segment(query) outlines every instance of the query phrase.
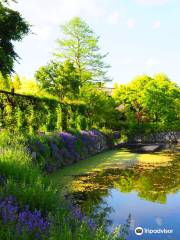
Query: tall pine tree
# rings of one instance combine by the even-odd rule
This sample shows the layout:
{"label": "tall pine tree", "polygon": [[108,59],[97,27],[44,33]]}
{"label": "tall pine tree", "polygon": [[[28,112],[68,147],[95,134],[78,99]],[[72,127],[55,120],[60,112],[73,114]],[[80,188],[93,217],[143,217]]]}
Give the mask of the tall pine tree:
{"label": "tall pine tree", "polygon": [[61,27],[64,34],[64,39],[60,39],[57,41],[58,47],[54,55],[61,61],[70,60],[74,65],[78,71],[81,81],[84,82],[88,81],[97,83],[103,83],[110,80],[107,75],[107,71],[110,66],[105,63],[104,60],[107,55],[107,53],[103,55],[100,53],[100,49],[98,45],[99,39],[94,33],[92,29],[79,17],[75,17],[66,24]]}

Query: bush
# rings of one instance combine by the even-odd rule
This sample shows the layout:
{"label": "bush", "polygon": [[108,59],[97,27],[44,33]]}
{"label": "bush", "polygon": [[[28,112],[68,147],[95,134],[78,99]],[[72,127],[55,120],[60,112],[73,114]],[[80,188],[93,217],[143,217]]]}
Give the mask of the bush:
{"label": "bush", "polygon": [[9,92],[0,92],[0,127],[6,129],[17,132],[21,131],[26,132],[32,134],[38,131],[44,131],[42,132],[58,130],[59,131],[63,130],[67,130],[67,128],[81,128],[81,122],[84,128],[85,124],[84,122],[87,108],[85,104],[81,102],[64,103],[57,100],[44,97],[38,97],[27,95],[14,94]]}

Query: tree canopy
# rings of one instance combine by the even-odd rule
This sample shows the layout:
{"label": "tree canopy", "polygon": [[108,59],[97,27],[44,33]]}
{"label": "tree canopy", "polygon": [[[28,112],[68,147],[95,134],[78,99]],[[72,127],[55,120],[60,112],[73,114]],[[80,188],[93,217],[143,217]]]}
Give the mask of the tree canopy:
{"label": "tree canopy", "polygon": [[114,129],[117,125],[116,126],[117,120],[117,116],[115,110],[115,103],[114,101],[107,93],[91,83],[82,86],[81,90],[80,88],[80,93],[79,98],[85,102],[88,107],[87,114],[86,118],[87,117],[91,123],[90,125],[95,126],[97,126],[97,122],[99,127],[105,127],[109,129]]}
{"label": "tree canopy", "polygon": [[171,82],[167,76],[163,74],[156,74],[153,78],[146,75],[140,76],[138,77],[128,84],[117,86],[116,84],[113,96],[118,106],[119,111],[125,116],[127,129],[131,133],[146,133],[154,131],[176,130],[179,128],[180,122],[179,108],[180,102],[180,88],[173,82]]}
{"label": "tree canopy", "polygon": [[76,17],[72,19],[66,24],[61,26],[63,32],[65,37],[57,41],[58,47],[54,55],[56,56],[58,60],[63,61],[68,59],[72,62],[77,69],[80,76],[82,82],[88,81],[97,82],[105,82],[111,80],[107,76],[107,70],[110,66],[104,63],[104,59],[108,54],[100,54],[100,48],[98,45],[99,39],[85,21],[78,17]]}
{"label": "tree canopy", "polygon": [[63,63],[54,62],[50,62],[47,66],[40,67],[40,69],[36,72],[35,76],[41,87],[43,89],[50,93],[50,94],[55,95],[59,97],[59,99],[63,100],[65,96],[71,99],[75,97],[79,92],[79,88],[81,83],[80,81],[79,74],[78,74],[76,69],[73,64],[69,61],[68,60]]}
{"label": "tree canopy", "polygon": [[5,0],[6,1],[0,2],[0,70],[3,76],[4,76],[13,72],[14,61],[17,61],[19,57],[17,53],[15,52],[14,48],[13,41],[20,41],[25,35],[29,33],[30,29],[30,27],[28,23],[24,20],[20,13],[11,9],[3,4],[3,2],[9,2]]}

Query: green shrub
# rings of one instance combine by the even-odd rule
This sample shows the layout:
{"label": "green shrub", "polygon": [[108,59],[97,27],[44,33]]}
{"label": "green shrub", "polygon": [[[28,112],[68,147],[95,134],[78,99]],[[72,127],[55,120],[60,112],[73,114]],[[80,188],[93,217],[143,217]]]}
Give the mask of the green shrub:
{"label": "green shrub", "polygon": [[8,93],[0,93],[0,127],[14,131],[20,131],[27,132],[31,134],[38,131],[44,131],[42,132],[50,131],[59,130],[57,131],[67,130],[67,128],[79,128],[79,119],[85,115],[87,107],[84,103],[80,102],[68,103],[60,102],[55,99],[51,99],[44,97],[39,97]]}

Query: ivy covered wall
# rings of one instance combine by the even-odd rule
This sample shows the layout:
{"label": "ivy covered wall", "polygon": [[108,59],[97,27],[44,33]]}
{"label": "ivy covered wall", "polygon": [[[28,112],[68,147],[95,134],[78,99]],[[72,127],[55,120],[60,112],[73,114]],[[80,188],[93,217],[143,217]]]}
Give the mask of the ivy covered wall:
{"label": "ivy covered wall", "polygon": [[53,131],[55,130],[60,131],[69,129],[73,128],[78,129],[86,129],[90,128],[86,115],[87,106],[83,103],[62,103],[54,99],[36,97],[32,96],[17,94],[9,92],[4,91],[0,91],[0,128],[4,128],[9,129],[13,131],[25,131],[31,133],[38,131]]}

